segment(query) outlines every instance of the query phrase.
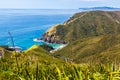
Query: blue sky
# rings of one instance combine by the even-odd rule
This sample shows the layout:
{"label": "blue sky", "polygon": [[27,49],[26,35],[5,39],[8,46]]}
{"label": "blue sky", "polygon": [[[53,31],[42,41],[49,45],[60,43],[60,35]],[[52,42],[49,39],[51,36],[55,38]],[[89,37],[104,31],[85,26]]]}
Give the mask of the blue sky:
{"label": "blue sky", "polygon": [[77,9],[83,7],[93,7],[106,6],[115,7],[119,7],[120,9],[120,0],[0,0],[0,8],[18,8],[33,9]]}

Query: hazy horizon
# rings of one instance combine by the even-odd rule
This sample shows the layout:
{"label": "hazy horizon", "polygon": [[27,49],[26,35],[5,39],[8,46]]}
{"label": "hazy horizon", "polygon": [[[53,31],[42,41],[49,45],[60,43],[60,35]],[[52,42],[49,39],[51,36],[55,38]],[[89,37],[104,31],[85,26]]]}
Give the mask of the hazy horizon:
{"label": "hazy horizon", "polygon": [[57,0],[59,1],[54,0],[48,1],[50,0],[39,1],[41,0],[33,0],[35,1],[31,0],[18,0],[20,1],[16,0],[3,0],[5,1],[0,0],[0,9],[74,9],[83,8],[98,7],[106,6],[111,7],[120,8],[120,4],[119,6],[120,0],[113,0],[115,1],[111,0],[74,0],[76,1],[70,0]]}

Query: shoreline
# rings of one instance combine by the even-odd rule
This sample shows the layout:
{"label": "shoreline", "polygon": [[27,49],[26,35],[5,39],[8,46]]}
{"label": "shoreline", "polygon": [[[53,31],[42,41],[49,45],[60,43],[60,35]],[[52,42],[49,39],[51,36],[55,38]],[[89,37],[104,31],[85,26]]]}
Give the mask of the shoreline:
{"label": "shoreline", "polygon": [[48,51],[51,53],[53,53],[57,51],[62,49],[68,45],[69,44],[63,44],[57,48],[53,50]]}
{"label": "shoreline", "polygon": [[62,40],[59,38],[60,37],[56,35],[56,27],[62,24],[56,24],[50,28],[43,33],[42,36],[43,37],[38,38],[34,38],[33,41],[38,42],[44,42],[44,44],[46,44],[54,48],[54,49],[49,52],[52,53],[63,48],[68,45],[68,42],[64,40]]}
{"label": "shoreline", "polygon": [[[69,44],[57,43],[52,43],[46,42],[42,40],[41,39],[37,41],[36,39],[33,39],[34,41],[39,42],[44,42],[44,44],[45,44],[54,48],[54,49],[49,51],[50,53],[54,53],[54,52],[63,48]],[[42,43],[42,45],[43,45],[43,44]]]}

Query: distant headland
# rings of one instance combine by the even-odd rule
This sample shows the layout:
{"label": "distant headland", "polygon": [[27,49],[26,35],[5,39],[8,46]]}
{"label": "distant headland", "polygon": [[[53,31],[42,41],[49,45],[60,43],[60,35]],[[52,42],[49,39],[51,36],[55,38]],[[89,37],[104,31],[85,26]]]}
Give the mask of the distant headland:
{"label": "distant headland", "polygon": [[78,8],[81,10],[120,10],[120,8],[110,7],[105,6],[101,7],[97,7],[85,8]]}

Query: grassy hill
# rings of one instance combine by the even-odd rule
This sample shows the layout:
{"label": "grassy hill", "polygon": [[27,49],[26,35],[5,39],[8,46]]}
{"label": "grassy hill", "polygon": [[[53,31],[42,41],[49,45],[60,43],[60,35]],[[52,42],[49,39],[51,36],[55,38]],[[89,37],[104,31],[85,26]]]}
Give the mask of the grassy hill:
{"label": "grassy hill", "polygon": [[39,45],[35,45],[33,46],[27,50],[23,52],[25,53],[22,54],[26,54],[28,58],[29,55],[32,59],[33,57],[33,61],[35,59],[36,62],[36,59],[40,61],[41,63],[44,62],[48,64],[54,63],[57,64],[58,63],[59,64],[65,62],[54,57],[47,51],[40,46]]}
{"label": "grassy hill", "polygon": [[63,39],[68,41],[75,40],[81,38],[96,36],[107,34],[116,34],[120,33],[120,11],[91,11],[87,12],[77,13],[74,15],[67,21],[62,25],[60,25],[56,26],[56,35],[59,36],[60,39]]}
{"label": "grassy hill", "polygon": [[39,46],[36,46],[36,45],[25,51],[20,53],[16,53],[7,51],[7,52],[4,53],[7,54],[9,53],[11,55],[0,59],[0,80],[93,80],[100,80],[102,79],[107,80],[119,79],[119,67],[114,64],[109,64],[109,63],[105,65],[100,64],[98,65],[81,64],[77,65],[79,64],[70,63],[66,63],[59,59],[52,56],[45,50]]}
{"label": "grassy hill", "polygon": [[61,60],[54,57],[46,50],[39,45],[35,45],[30,48],[22,52],[17,52],[9,51],[3,48],[0,48],[1,49],[4,51],[4,59],[8,59],[12,61],[13,59],[17,57],[18,58],[18,62],[21,63],[22,63],[23,60],[23,62],[27,61],[31,61],[35,63],[36,62],[40,62],[44,64],[53,64],[51,63],[56,64],[61,64],[65,62]]}
{"label": "grassy hill", "polygon": [[59,57],[65,60],[66,59],[68,61],[70,61],[78,63],[85,63],[96,64],[94,63],[98,64],[101,63],[105,64],[109,62],[115,62],[119,64],[120,60],[120,34],[118,35],[104,35],[95,37],[91,37],[75,40],[77,41],[72,42],[67,46],[61,50],[57,51],[55,54],[56,57]]}
{"label": "grassy hill", "polygon": [[[32,78],[36,79],[37,70],[39,73],[39,79],[43,79],[44,80],[42,76],[44,75],[45,76],[43,72],[46,70],[47,71],[48,69],[51,70],[55,68],[57,66],[61,66],[65,64],[65,62],[64,61],[59,59],[52,56],[51,55],[51,54],[40,46],[39,45],[35,45],[33,46],[27,50],[22,52],[16,53],[12,51],[5,50],[4,48],[0,48],[0,49],[4,51],[4,57],[2,58],[0,58],[0,80],[25,80],[27,79],[32,80]],[[40,68],[37,68],[38,67]]]}
{"label": "grassy hill", "polygon": [[91,64],[98,63],[102,63],[106,64],[108,62],[112,62],[116,61],[118,64],[120,61],[120,11],[91,11],[87,12],[77,13],[74,15],[67,21],[62,25],[60,25],[56,26],[56,35],[59,36],[60,39],[67,40],[69,43],[69,45],[64,48],[63,49],[56,52],[55,55],[56,56],[68,61],[70,61],[78,63],[93,63]]}

